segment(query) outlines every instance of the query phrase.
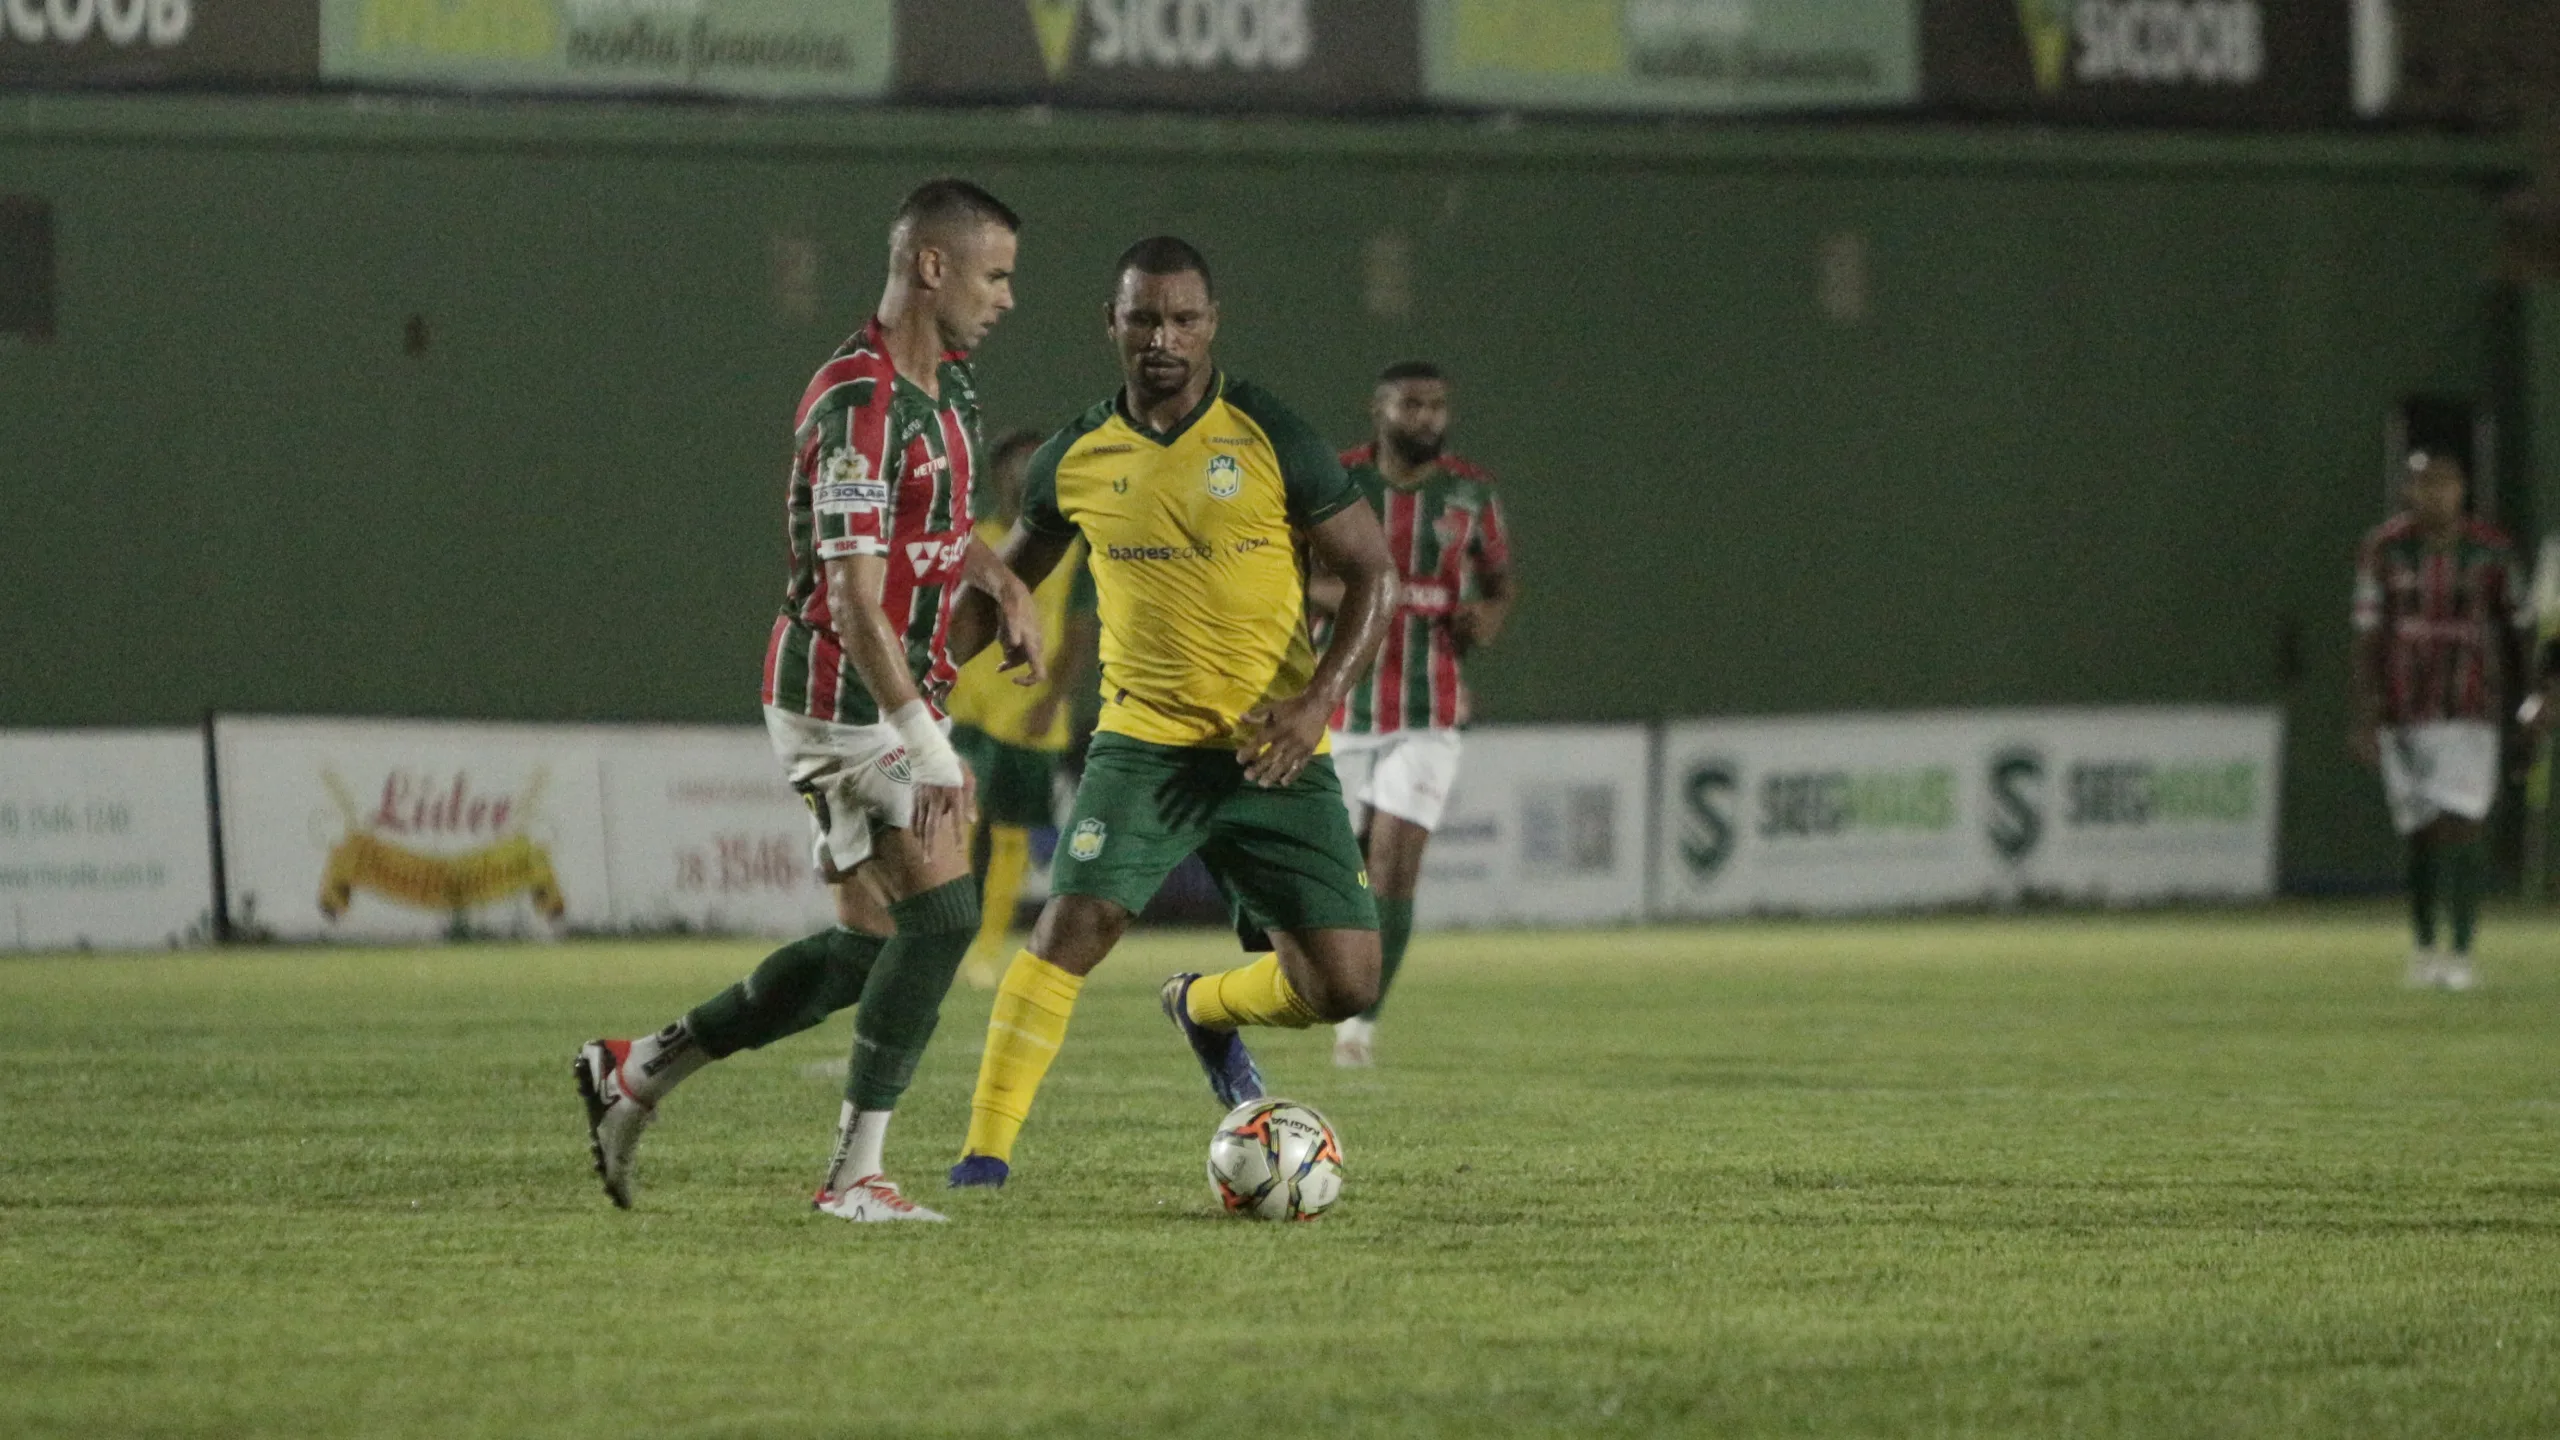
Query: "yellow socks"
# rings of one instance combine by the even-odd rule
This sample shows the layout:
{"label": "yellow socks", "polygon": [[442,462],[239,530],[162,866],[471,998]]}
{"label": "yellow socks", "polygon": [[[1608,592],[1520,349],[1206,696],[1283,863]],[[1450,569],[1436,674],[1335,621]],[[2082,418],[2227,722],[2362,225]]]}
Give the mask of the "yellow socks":
{"label": "yellow socks", "polygon": [[1244,967],[1201,977],[1190,985],[1187,1008],[1195,1023],[1214,1028],[1233,1028],[1246,1025],[1304,1028],[1316,1022],[1317,1016],[1296,993],[1283,972],[1277,954],[1270,954]]}
{"label": "yellow socks", "polygon": [[1017,951],[998,988],[971,1109],[971,1118],[963,1153],[1007,1159],[1046,1072],[1062,1044],[1075,1002],[1085,982],[1025,950]]}
{"label": "yellow socks", "polygon": [[1025,827],[997,824],[988,826],[989,851],[982,896],[982,915],[979,930],[965,963],[964,976],[973,989],[991,989],[999,983],[1005,940],[1011,929],[1029,859],[1029,833]]}

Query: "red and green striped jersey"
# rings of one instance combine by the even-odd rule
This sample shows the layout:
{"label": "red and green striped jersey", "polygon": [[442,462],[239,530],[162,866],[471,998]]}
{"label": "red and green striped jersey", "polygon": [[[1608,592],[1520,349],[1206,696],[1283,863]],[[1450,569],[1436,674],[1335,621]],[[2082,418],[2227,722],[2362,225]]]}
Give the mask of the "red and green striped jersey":
{"label": "red and green striped jersey", "polygon": [[[1377,511],[1403,580],[1403,597],[1372,671],[1352,688],[1331,724],[1341,734],[1383,734],[1405,729],[1460,727],[1471,719],[1472,703],[1448,620],[1459,605],[1482,598],[1484,575],[1509,568],[1507,527],[1489,473],[1454,454],[1441,455],[1416,487],[1393,486],[1382,475],[1374,443],[1342,453],[1341,463]],[[1319,641],[1330,639],[1329,618],[1321,624]]]}
{"label": "red and green striped jersey", "polygon": [[2431,545],[2412,515],[2402,513],[2368,533],[2360,548],[2352,620],[2359,633],[2379,633],[2383,638],[2383,723],[2396,726],[2447,720],[2496,722],[2504,709],[2506,642],[2498,627],[2531,622],[2518,608],[2512,549],[2503,532],[2483,522],[2468,522],[2451,545]]}
{"label": "red and green striped jersey", "polygon": [[889,560],[882,601],[884,613],[904,641],[910,672],[936,714],[957,672],[945,650],[947,613],[972,533],[971,502],[979,451],[979,401],[965,353],[946,352],[937,369],[939,400],[897,374],[876,318],[845,343],[809,383],[797,412],[795,453],[787,489],[788,589],[768,644],[762,682],[762,703],[817,719],[857,725],[876,722],[881,711],[844,654],[829,605],[823,565],[830,559],[876,554]]}

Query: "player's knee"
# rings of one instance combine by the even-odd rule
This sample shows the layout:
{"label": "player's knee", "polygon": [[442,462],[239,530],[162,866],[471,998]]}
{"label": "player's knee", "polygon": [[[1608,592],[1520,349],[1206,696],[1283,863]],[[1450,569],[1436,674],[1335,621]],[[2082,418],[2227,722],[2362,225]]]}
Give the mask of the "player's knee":
{"label": "player's knee", "polygon": [[1301,997],[1320,1022],[1330,1024],[1357,1016],[1372,1007],[1379,999],[1380,983],[1378,970],[1374,962],[1365,968],[1354,966],[1339,967],[1312,977],[1311,992]]}

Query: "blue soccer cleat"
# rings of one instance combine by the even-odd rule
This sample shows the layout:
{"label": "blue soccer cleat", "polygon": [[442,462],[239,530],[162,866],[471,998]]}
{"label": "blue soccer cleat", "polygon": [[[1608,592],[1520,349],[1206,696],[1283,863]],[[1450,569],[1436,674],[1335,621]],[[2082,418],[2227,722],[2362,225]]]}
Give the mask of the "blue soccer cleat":
{"label": "blue soccer cleat", "polygon": [[1009,1176],[1009,1165],[1005,1160],[989,1155],[969,1154],[951,1168],[948,1177],[949,1188],[1002,1188]]}
{"label": "blue soccer cleat", "polygon": [[1262,1078],[1239,1032],[1202,1026],[1187,1014],[1187,989],[1201,977],[1190,971],[1169,977],[1159,993],[1163,1010],[1182,1033],[1202,1067],[1220,1104],[1230,1108],[1265,1096]]}

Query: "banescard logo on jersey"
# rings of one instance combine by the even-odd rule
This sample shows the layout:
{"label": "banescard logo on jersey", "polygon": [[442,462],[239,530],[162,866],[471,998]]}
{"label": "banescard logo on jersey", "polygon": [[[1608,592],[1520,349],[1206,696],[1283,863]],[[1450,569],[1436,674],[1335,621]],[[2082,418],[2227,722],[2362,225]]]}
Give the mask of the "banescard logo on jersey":
{"label": "banescard logo on jersey", "polygon": [[193,0],[0,0],[0,38],[29,45],[79,45],[94,35],[110,45],[122,48],[142,44],[166,49],[184,42],[192,28]]}
{"label": "banescard logo on jersey", "polygon": [[2019,0],[2019,12],[2038,92],[2060,94],[2066,83],[2246,87],[2260,81],[2267,62],[2259,0]]}
{"label": "banescard logo on jersey", "polygon": [[1219,500],[1230,500],[1240,493],[1242,486],[1242,468],[1233,457],[1218,454],[1209,460],[1206,472],[1206,483],[1209,494]]}
{"label": "banescard logo on jersey", "polygon": [[360,808],[337,773],[324,769],[321,777],[344,826],[326,861],[317,904],[322,914],[333,923],[346,913],[358,892],[370,892],[399,905],[454,915],[522,893],[546,920],[559,921],[566,909],[549,851],[529,835],[548,774],[537,768],[516,792],[493,792],[474,783],[466,771],[429,775],[396,767],[385,774],[377,801],[370,809]]}
{"label": "banescard logo on jersey", "polygon": [[[1024,0],[1040,43],[1044,65],[1051,80],[1062,78],[1080,61],[1091,67],[1207,71],[1216,69],[1290,71],[1302,68],[1314,52],[1314,29],[1309,0]],[[1080,32],[1086,42],[1079,53]]]}

